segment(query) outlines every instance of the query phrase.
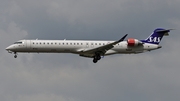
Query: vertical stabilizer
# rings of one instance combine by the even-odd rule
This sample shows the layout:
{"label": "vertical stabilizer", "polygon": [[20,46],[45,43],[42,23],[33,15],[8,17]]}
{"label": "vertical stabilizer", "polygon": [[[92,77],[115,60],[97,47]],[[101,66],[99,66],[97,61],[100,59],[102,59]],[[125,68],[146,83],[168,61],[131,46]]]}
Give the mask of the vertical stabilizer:
{"label": "vertical stabilizer", "polygon": [[164,36],[169,34],[167,33],[171,31],[169,30],[167,30],[162,28],[159,28],[155,29],[151,35],[146,39],[144,40],[140,40],[145,43],[157,44],[158,45],[161,41],[163,37]]}

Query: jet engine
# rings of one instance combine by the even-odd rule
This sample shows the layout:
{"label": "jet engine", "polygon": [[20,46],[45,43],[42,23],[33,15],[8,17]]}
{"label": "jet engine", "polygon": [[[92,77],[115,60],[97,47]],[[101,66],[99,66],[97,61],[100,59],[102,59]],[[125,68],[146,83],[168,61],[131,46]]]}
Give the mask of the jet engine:
{"label": "jet engine", "polygon": [[142,42],[136,39],[130,38],[127,40],[128,46],[137,46],[141,44],[142,44]]}

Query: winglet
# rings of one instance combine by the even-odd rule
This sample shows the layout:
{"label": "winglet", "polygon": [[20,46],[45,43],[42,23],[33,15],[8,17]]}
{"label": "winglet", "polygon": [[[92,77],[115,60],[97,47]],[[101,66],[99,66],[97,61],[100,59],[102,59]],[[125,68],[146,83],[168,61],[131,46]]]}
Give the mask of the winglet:
{"label": "winglet", "polygon": [[124,36],[119,40],[117,41],[119,42],[124,41],[124,40],[128,34],[127,34]]}

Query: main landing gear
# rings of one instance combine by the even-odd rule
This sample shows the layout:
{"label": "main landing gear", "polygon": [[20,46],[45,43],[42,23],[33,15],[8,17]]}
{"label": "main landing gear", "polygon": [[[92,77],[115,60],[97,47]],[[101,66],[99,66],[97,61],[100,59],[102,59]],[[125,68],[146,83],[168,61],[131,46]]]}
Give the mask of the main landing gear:
{"label": "main landing gear", "polygon": [[14,52],[15,56],[14,54],[14,58],[17,58],[17,54],[18,53]]}
{"label": "main landing gear", "polygon": [[95,63],[99,62],[97,61],[101,59],[101,58],[100,54],[96,54],[93,59],[93,62]]}

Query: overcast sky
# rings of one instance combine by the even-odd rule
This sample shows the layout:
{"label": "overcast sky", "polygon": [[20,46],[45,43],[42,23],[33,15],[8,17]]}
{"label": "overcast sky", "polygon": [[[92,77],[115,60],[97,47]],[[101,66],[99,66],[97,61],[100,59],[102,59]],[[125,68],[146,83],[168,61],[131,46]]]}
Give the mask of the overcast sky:
{"label": "overcast sky", "polygon": [[[180,53],[180,29],[180,1],[178,0],[0,0],[0,72],[0,101],[179,101],[180,99]],[[161,49],[141,54],[131,55],[118,55],[108,56],[99,61],[97,64],[94,64],[91,59],[84,58],[77,55],[69,54],[34,54],[28,53],[18,54],[18,58],[14,60],[13,55],[5,51],[5,48],[20,39],[71,39],[106,40],[117,40],[127,33],[128,37],[132,37],[140,39],[145,39],[154,29],[159,27],[164,28],[172,28],[177,29],[170,32],[170,36],[164,38],[160,44],[163,46]]]}

